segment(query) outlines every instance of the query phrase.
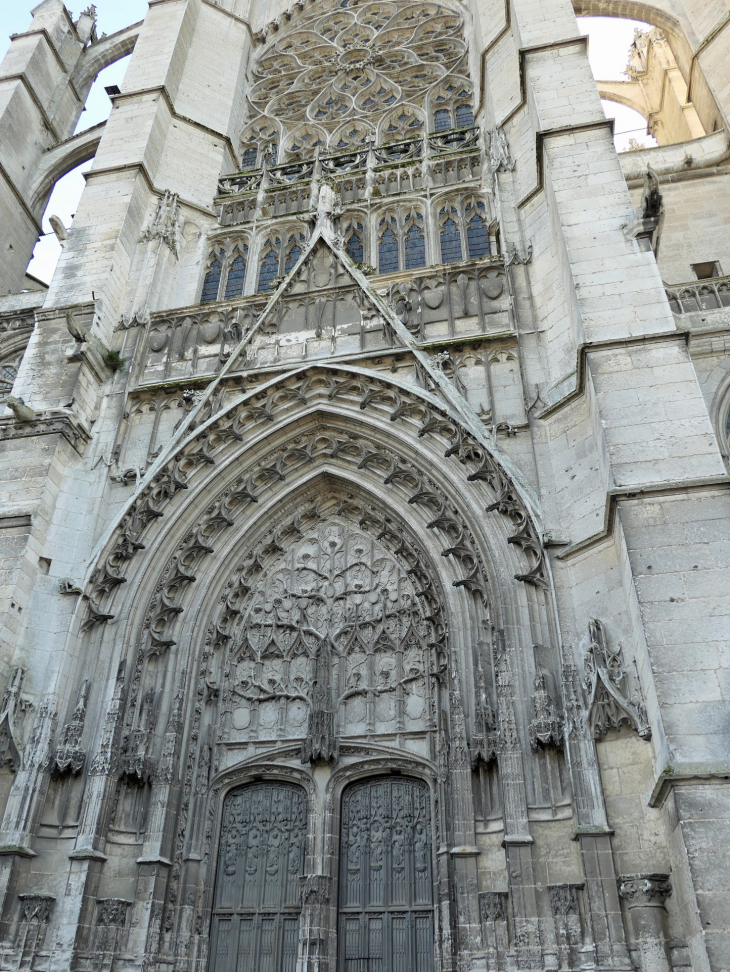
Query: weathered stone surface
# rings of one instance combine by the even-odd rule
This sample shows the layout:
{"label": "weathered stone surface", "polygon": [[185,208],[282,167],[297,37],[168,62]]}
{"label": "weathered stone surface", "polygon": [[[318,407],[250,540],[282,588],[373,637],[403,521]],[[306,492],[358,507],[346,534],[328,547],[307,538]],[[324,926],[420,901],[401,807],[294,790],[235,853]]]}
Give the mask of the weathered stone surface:
{"label": "weathered stone surface", "polygon": [[[55,171],[97,153],[50,290],[0,297],[0,403],[13,396],[0,418],[0,969],[205,972],[360,972],[359,966],[437,972],[726,970],[730,965],[728,920],[730,616],[730,495],[727,468],[730,398],[730,257],[727,250],[727,36],[724,3],[655,2],[664,29],[636,42],[630,96],[655,106],[658,80],[673,87],[657,110],[661,147],[616,156],[574,13],[649,14],[605,0],[512,0],[474,0],[468,10],[445,4],[311,1],[291,8],[232,0],[153,3],[142,25],[98,39],[92,6],[74,22],[60,0],[45,0],[4,61],[0,116],[1,291],[19,291]],[[134,48],[127,76],[104,130],[68,143],[94,75]],[[685,282],[705,265],[715,276]]]}

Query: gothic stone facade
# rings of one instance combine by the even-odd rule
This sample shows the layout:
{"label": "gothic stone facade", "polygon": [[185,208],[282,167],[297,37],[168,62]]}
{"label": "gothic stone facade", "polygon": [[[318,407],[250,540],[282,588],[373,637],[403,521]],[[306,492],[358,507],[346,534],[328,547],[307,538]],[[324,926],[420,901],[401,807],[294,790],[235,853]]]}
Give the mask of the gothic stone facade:
{"label": "gothic stone facade", "polygon": [[[0,969],[46,972],[451,972],[730,969],[730,520],[726,426],[730,388],[730,281],[719,275],[687,285],[692,264],[729,263],[727,10],[724,0],[657,0],[657,6],[597,0],[302,0],[282,11],[246,0],[152,0],[145,21],[110,37],[97,36],[93,7],[74,22],[60,0],[43,0],[27,33],[14,37],[0,76],[1,298],[0,655]],[[654,16],[691,88],[701,139],[617,157],[574,13]],[[96,157],[50,290],[29,289],[25,272],[49,190],[62,171]],[[88,90],[99,69],[134,50],[107,124],[72,136]]]}

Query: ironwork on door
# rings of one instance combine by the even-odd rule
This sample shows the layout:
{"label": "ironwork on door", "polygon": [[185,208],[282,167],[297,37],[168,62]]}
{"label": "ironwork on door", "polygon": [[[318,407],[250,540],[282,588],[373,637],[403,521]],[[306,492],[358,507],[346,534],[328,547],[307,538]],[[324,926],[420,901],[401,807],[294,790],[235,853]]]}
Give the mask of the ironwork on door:
{"label": "ironwork on door", "polygon": [[420,781],[397,777],[382,777],[355,784],[343,796],[339,906],[339,972],[434,972],[434,924],[430,799],[428,786]]}
{"label": "ironwork on door", "polygon": [[300,877],[304,874],[307,800],[304,791],[296,786],[274,782],[249,785],[234,791],[225,798],[214,902],[210,972],[296,972],[301,904]]}

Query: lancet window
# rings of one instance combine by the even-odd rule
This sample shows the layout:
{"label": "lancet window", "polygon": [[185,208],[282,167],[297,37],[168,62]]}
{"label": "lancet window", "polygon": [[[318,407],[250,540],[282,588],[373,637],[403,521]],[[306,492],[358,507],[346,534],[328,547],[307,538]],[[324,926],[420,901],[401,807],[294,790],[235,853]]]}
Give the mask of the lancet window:
{"label": "lancet window", "polygon": [[289,229],[285,228],[273,231],[264,239],[260,251],[257,292],[262,293],[271,289],[275,279],[290,272],[298,261],[306,245],[307,238],[304,232],[299,229]]}
{"label": "lancet window", "polygon": [[318,147],[321,151],[326,147],[327,135],[323,130],[316,126],[306,125],[308,126],[301,126],[294,131],[288,140],[287,151],[287,157],[311,157]]}
{"label": "lancet window", "polygon": [[218,300],[219,292],[223,269],[223,263],[225,259],[225,251],[221,248],[214,248],[209,258],[208,264],[205,275],[201,296],[201,303],[213,302]]}
{"label": "lancet window", "polygon": [[200,301],[206,303],[224,299],[235,299],[243,294],[247,269],[249,248],[245,240],[232,240],[228,239],[214,245],[210,253],[203,284]]}
{"label": "lancet window", "polygon": [[365,243],[364,224],[362,220],[356,216],[348,220],[343,220],[343,237],[345,241],[345,250],[352,260],[357,264],[364,264]]}
{"label": "lancet window", "polygon": [[485,202],[477,197],[462,198],[454,200],[450,200],[438,209],[438,220],[441,254],[441,262],[446,263],[458,262],[465,259],[479,259],[489,254],[491,250],[487,209]]}
{"label": "lancet window", "polygon": [[434,132],[440,132],[474,126],[474,120],[471,89],[467,83],[458,78],[438,87],[432,96],[433,128]]}
{"label": "lancet window", "polygon": [[378,222],[378,269],[380,273],[395,272],[403,268],[414,269],[426,265],[426,240],[424,215],[414,207],[408,210],[403,207],[394,212],[390,211],[382,215]]}
{"label": "lancet window", "polygon": [[225,293],[225,300],[233,299],[242,295],[244,290],[248,251],[248,246],[245,244],[237,244],[234,248],[228,268],[226,280]]}
{"label": "lancet window", "polygon": [[241,167],[242,171],[253,169],[263,166],[265,159],[268,164],[275,164],[278,156],[279,131],[274,122],[267,118],[261,118],[257,119],[246,128],[241,141]]}

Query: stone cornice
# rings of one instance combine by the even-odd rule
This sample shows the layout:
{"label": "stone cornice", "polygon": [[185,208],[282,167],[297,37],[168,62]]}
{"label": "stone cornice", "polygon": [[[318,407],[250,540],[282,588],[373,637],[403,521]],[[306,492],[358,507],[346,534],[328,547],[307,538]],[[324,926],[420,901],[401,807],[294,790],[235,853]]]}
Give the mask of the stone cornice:
{"label": "stone cornice", "polygon": [[614,530],[617,506],[620,501],[653,501],[658,497],[730,489],[730,475],[710,477],[622,487],[607,490],[603,529],[594,534],[564,548],[555,558],[560,561],[566,561],[581,555],[596,546],[610,539]]}
{"label": "stone cornice", "polygon": [[35,437],[43,435],[62,435],[80,455],[91,437],[87,429],[75,414],[68,410],[55,409],[41,414],[32,422],[19,422],[13,417],[0,417],[0,442],[29,437]]}

